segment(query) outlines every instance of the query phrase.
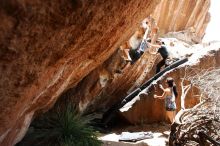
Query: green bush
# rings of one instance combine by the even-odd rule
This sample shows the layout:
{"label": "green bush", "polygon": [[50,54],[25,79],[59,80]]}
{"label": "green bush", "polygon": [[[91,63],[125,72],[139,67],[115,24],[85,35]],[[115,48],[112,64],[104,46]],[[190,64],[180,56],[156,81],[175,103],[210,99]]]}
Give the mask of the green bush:
{"label": "green bush", "polygon": [[17,145],[21,146],[25,146],[29,145],[36,146],[100,146],[102,142],[97,139],[97,133],[95,132],[94,131],[92,127],[88,126],[89,121],[85,118],[77,114],[72,106],[69,105],[64,109],[57,108],[55,111],[49,112],[40,117],[35,121],[32,124],[27,134],[20,144]]}

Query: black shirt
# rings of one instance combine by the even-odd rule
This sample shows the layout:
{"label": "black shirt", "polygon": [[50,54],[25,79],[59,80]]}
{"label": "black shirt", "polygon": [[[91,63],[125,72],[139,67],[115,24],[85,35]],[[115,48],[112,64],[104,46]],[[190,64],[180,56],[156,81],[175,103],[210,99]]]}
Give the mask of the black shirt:
{"label": "black shirt", "polygon": [[158,50],[158,54],[159,52],[160,54],[163,58],[167,58],[168,56],[168,52],[166,47],[165,46],[161,46]]}

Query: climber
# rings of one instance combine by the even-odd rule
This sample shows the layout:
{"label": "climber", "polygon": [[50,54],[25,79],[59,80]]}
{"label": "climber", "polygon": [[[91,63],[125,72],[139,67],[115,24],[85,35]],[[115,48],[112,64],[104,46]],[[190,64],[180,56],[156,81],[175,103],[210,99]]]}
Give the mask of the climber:
{"label": "climber", "polygon": [[166,114],[168,117],[170,122],[173,123],[175,117],[176,111],[176,106],[175,99],[178,95],[176,86],[174,82],[173,78],[169,77],[166,80],[166,82],[168,87],[164,89],[162,85],[160,83],[160,87],[163,91],[163,94],[161,96],[155,95],[154,94],[154,98],[163,99],[165,99],[165,102]]}
{"label": "climber", "polygon": [[145,28],[141,27],[140,26],[139,30],[137,30],[133,36],[129,39],[128,43],[130,47],[130,49],[129,53],[132,60],[132,64],[139,59],[144,52],[147,47],[147,41],[146,41],[148,33],[149,28],[148,26],[145,32]]}
{"label": "climber", "polygon": [[149,20],[147,19],[143,21],[141,25],[138,29],[130,39],[119,47],[122,53],[122,58],[126,61],[131,62],[131,64],[132,64],[139,59],[144,52],[147,47],[147,35],[148,37],[150,27],[148,26],[149,22]]}
{"label": "climber", "polygon": [[[127,66],[127,62],[131,62],[131,64],[132,64],[141,57],[141,56],[144,52],[147,46],[147,42],[145,38],[147,38],[149,27],[147,25],[147,21],[145,27],[141,26],[130,39],[119,47],[119,51],[122,58],[125,61],[123,67],[119,69],[116,69],[116,73],[122,73],[122,69]],[[146,32],[145,30],[146,28]]]}
{"label": "climber", "polygon": [[140,58],[141,55],[139,51],[138,52],[138,48],[139,48],[142,41],[143,33],[144,35],[144,29],[142,28],[138,28],[140,29],[136,31],[134,35],[130,38],[128,42],[130,49],[129,53],[132,60],[132,64],[133,63]]}
{"label": "climber", "polygon": [[157,44],[154,44],[148,43],[149,46],[156,48],[157,48],[159,49],[155,52],[150,54],[155,54],[160,53],[160,55],[161,55],[163,59],[157,64],[156,69],[156,73],[160,72],[161,67],[165,65],[166,68],[168,65],[166,62],[166,61],[169,56],[169,54],[166,47],[164,42],[160,41],[156,41]]}

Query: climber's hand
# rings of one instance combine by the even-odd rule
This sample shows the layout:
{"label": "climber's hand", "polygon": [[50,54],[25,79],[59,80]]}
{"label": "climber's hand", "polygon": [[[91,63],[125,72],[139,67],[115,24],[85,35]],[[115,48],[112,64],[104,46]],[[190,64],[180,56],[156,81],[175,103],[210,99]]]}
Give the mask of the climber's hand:
{"label": "climber's hand", "polygon": [[157,95],[154,94],[154,98],[157,98]]}

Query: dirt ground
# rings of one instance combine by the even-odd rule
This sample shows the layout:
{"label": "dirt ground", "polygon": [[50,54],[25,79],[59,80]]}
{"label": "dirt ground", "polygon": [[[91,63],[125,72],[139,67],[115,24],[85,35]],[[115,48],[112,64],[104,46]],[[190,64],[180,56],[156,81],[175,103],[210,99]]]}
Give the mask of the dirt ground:
{"label": "dirt ground", "polygon": [[[170,131],[170,126],[169,124],[161,123],[156,123],[154,124],[141,125],[133,126],[128,126],[124,128],[120,128],[120,127],[113,129],[110,133],[106,134],[104,134],[98,138],[103,141],[103,145],[101,146],[167,146],[168,144],[168,138]],[[122,132],[149,132],[150,130],[153,134],[153,138],[141,140],[136,142],[119,142],[119,139]]]}

